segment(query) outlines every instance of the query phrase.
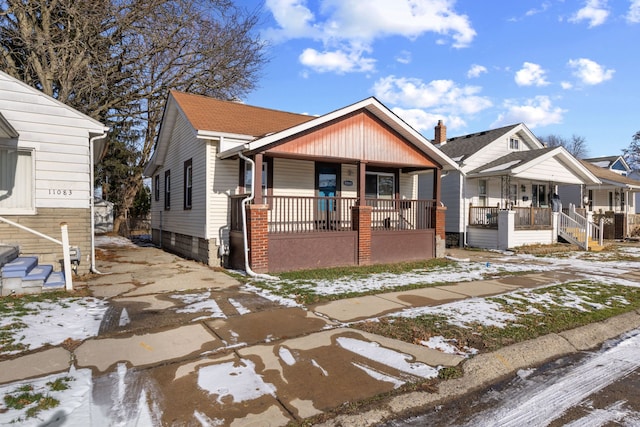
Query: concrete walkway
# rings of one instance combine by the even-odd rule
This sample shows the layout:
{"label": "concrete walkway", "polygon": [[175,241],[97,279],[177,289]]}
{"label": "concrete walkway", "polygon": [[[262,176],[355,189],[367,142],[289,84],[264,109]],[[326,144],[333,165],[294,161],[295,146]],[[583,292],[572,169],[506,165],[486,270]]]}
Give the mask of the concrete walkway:
{"label": "concrete walkway", "polygon": [[[59,346],[0,363],[0,384],[65,371],[71,366],[93,371],[95,405],[108,417],[119,389],[134,406],[140,400],[140,390],[145,390],[147,401],[155,404],[160,425],[192,425],[200,417],[213,425],[246,426],[255,424],[277,426],[323,413],[351,401],[363,400],[391,391],[400,384],[420,380],[432,373],[424,367],[455,366],[464,360],[462,356],[450,355],[423,347],[347,328],[344,324],[375,317],[413,307],[437,305],[466,298],[496,295],[520,288],[556,283],[564,273],[548,272],[353,298],[307,307],[285,307],[243,288],[240,283],[226,274],[152,248],[111,247],[102,249],[101,271],[111,273],[90,279],[87,284],[96,297],[107,299],[110,303],[101,325],[99,335],[72,348]],[[392,399],[383,408],[354,417],[339,417],[326,425],[372,425],[391,415],[466,392],[509,374],[522,367],[538,364],[547,359],[594,346],[640,325],[640,315],[633,313],[591,327],[556,335],[477,357],[465,363],[465,379],[443,382],[438,393],[416,393]],[[256,393],[247,400],[239,397],[232,379],[240,379],[242,384],[251,384]],[[189,298],[202,306],[200,310],[190,310]],[[387,359],[397,359],[399,363],[389,364]],[[126,385],[126,393],[122,391],[122,380]]]}

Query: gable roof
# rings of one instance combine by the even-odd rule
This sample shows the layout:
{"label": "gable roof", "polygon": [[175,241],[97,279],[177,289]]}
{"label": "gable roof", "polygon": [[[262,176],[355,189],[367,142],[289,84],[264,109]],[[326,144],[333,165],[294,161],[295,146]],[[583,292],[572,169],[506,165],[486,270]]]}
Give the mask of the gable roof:
{"label": "gable roof", "polygon": [[480,167],[468,173],[468,177],[477,177],[492,176],[509,175],[517,177],[521,173],[552,158],[560,160],[574,174],[587,183],[591,184],[596,183],[600,183],[598,177],[594,174],[579,161],[572,156],[562,147],[552,147],[532,150],[512,152]]}
{"label": "gable roof", "polygon": [[[436,161],[446,170],[458,170],[458,165],[422,135],[395,114],[374,97],[370,97],[363,100],[326,114],[292,127],[250,142],[246,148],[248,152],[256,151],[278,143],[297,134],[306,132],[358,111],[366,110],[398,134],[416,148]],[[238,152],[240,148],[235,148],[219,155],[223,158],[228,157]]]}
{"label": "gable roof", "polygon": [[629,178],[612,171],[607,168],[604,168],[593,164],[587,160],[581,160],[585,167],[588,169],[604,183],[607,184],[618,185],[616,186],[626,187],[630,189],[640,189],[640,181]]}
{"label": "gable roof", "polygon": [[330,122],[361,110],[366,110],[399,135],[416,149],[447,169],[458,169],[457,164],[444,154],[428,140],[376,99],[372,97],[318,117],[284,112],[227,101],[222,101],[204,96],[171,91],[168,98],[155,150],[144,171],[145,176],[151,176],[163,162],[167,152],[173,127],[178,116],[182,114],[195,130],[197,138],[220,140],[220,151],[218,156],[223,159],[235,156],[240,152],[250,153],[264,150],[282,143],[286,139],[302,133],[311,131]]}
{"label": "gable roof", "polygon": [[495,129],[449,138],[445,144],[440,145],[440,149],[451,158],[460,164],[473,155],[489,145],[498,139],[508,134],[514,134],[518,132],[522,132],[527,135],[529,140],[542,147],[542,145],[526,126],[522,123],[510,125]]}
{"label": "gable roof", "polygon": [[233,134],[260,137],[275,132],[312,120],[313,116],[292,113],[248,105],[232,101],[225,101],[201,95],[190,94],[171,90],[170,95],[181,109],[192,126],[198,131],[221,132],[227,134]]}
{"label": "gable roof", "polygon": [[604,156],[592,158],[584,159],[586,161],[599,167],[610,169],[616,162],[620,161],[622,165],[626,171],[631,171],[631,169],[623,157],[618,155],[614,155],[612,156]]}

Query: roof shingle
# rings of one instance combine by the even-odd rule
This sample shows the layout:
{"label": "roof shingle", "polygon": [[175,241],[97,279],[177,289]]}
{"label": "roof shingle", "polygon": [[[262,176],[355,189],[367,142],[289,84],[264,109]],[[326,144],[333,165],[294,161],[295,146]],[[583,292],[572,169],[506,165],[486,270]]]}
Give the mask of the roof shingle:
{"label": "roof shingle", "polygon": [[185,93],[171,90],[171,94],[182,110],[193,127],[200,131],[211,131],[260,137],[274,132],[278,132],[311,120],[315,117],[252,106],[232,101],[225,101],[205,96]]}

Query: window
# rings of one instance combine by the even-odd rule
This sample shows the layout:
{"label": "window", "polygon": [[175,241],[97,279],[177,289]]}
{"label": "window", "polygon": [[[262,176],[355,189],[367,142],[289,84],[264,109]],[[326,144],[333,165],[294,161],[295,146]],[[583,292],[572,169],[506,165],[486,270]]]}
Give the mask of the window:
{"label": "window", "polygon": [[588,190],[588,206],[590,211],[593,210],[593,190]]}
{"label": "window", "polygon": [[511,184],[509,188],[509,198],[512,206],[514,206],[517,204],[518,196],[517,191],[518,193],[518,185],[514,184]]}
{"label": "window", "polygon": [[391,173],[371,172],[367,172],[365,179],[365,197],[371,199],[393,199],[395,195],[395,175]]}
{"label": "window", "polygon": [[184,192],[183,209],[187,210],[192,208],[192,189],[193,185],[192,178],[192,158],[184,162]]}
{"label": "window", "polygon": [[532,205],[535,207],[547,207],[548,203],[546,189],[546,185],[532,184]]}
{"label": "window", "polygon": [[170,170],[166,170],[168,171],[165,171],[165,178],[164,205],[165,210],[169,210],[170,208],[170,201],[171,203],[170,197],[171,193]]}
{"label": "window", "polygon": [[160,200],[160,185],[159,181],[160,177],[158,174],[154,176],[154,199],[156,202]]}
{"label": "window", "polygon": [[621,189],[620,192],[620,211],[623,212],[624,212],[625,208],[625,194]]}
{"label": "window", "polygon": [[20,150],[13,148],[0,148],[0,212],[15,213],[35,213],[34,196],[34,172],[32,151]]}
{"label": "window", "polygon": [[509,141],[509,149],[514,150],[519,150],[519,140],[515,138],[510,138]]}
{"label": "window", "polygon": [[[271,194],[271,183],[273,180],[273,164],[271,158],[264,158],[262,165],[262,191],[263,197]],[[251,163],[247,162],[241,162],[240,186],[244,188],[244,193],[250,193],[252,189],[252,179],[253,179]],[[267,203],[267,199],[263,199],[262,203]]]}
{"label": "window", "polygon": [[482,206],[487,206],[487,180],[482,179],[478,181],[478,187],[479,205]]}

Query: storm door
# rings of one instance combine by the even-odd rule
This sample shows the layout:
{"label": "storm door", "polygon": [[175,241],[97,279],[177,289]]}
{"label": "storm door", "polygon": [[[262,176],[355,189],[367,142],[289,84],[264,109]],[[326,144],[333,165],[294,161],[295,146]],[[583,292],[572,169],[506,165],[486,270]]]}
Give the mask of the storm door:
{"label": "storm door", "polygon": [[319,230],[329,230],[337,229],[339,225],[337,210],[338,183],[340,178],[339,173],[339,165],[329,164],[317,164],[316,169],[316,176],[317,198],[315,213],[315,228]]}

